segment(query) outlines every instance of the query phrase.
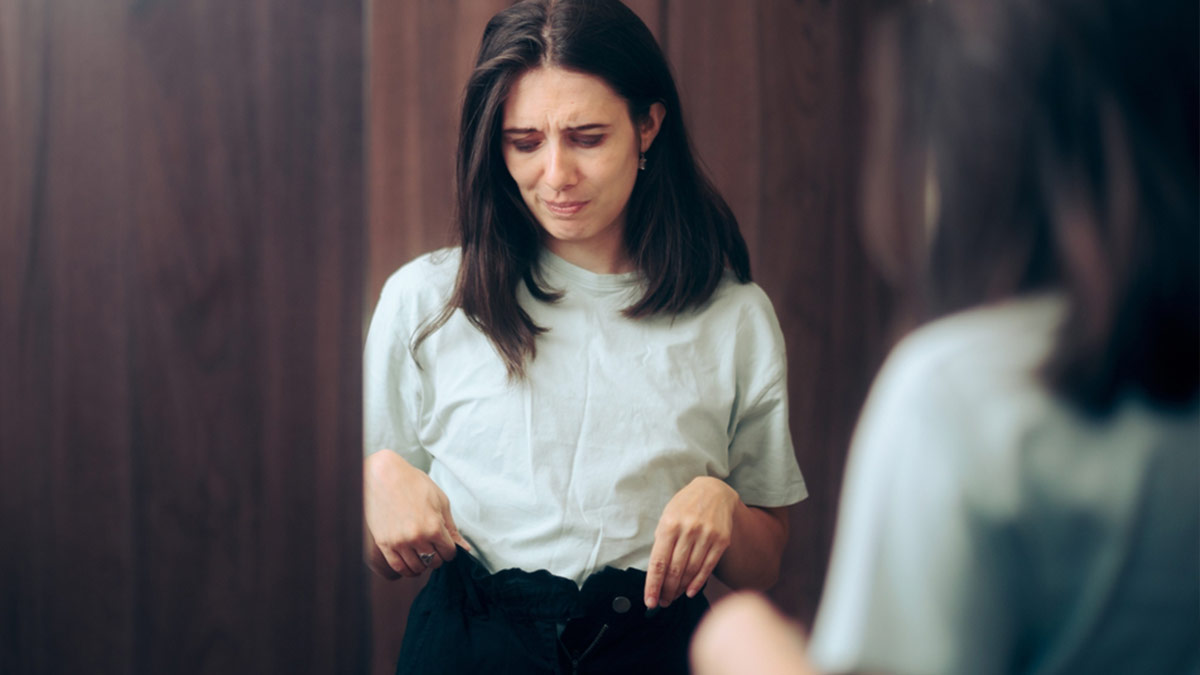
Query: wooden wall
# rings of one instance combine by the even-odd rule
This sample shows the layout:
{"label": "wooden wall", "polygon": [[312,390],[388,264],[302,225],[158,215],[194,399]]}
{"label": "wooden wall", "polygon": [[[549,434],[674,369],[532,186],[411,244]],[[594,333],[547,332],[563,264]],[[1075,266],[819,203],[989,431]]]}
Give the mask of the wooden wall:
{"label": "wooden wall", "polygon": [[361,552],[361,334],[365,225],[363,170],[363,5],[355,0],[123,1],[0,0],[0,558],[0,673],[354,673],[366,670],[366,602]]}
{"label": "wooden wall", "polygon": [[[882,285],[867,264],[857,238],[860,110],[859,53],[865,13],[859,3],[836,0],[626,0],[657,36],[674,67],[692,137],[714,180],[736,212],[749,245],[755,279],[772,298],[788,343],[792,430],[811,497],[791,510],[792,530],[781,581],[771,594],[784,610],[806,622],[812,618],[824,576],[846,448],[864,395],[885,351],[888,299]],[[453,163],[460,96],[487,18],[510,3],[503,0],[411,0],[373,3],[369,25],[369,257],[366,307],[372,307],[388,274],[414,255],[452,242]],[[387,582],[372,580],[375,673],[390,672],[404,627],[405,613],[420,584],[409,581]]]}

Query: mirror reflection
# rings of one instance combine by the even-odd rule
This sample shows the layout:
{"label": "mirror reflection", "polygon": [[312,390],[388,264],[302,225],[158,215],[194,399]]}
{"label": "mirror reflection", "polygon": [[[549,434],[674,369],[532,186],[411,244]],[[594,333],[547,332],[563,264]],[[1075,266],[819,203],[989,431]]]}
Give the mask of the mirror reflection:
{"label": "mirror reflection", "polygon": [[688,672],[687,645],[709,602],[704,590],[712,577],[735,589],[768,589],[777,580],[789,530],[788,507],[808,496],[789,431],[786,344],[770,299],[751,277],[751,255],[736,217],[696,156],[685,122],[688,115],[662,48],[641,18],[622,3],[561,1],[517,3],[489,19],[462,96],[451,221],[456,243],[406,262],[384,282],[368,331],[364,359],[366,553],[380,577],[428,578],[412,604],[399,652],[398,671],[470,672],[502,659],[504,673],[549,670]]}

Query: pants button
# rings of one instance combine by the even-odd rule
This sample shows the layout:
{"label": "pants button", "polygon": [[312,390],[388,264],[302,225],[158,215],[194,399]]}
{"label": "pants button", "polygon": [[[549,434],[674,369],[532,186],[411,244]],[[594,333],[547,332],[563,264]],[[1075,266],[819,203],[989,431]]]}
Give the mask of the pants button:
{"label": "pants button", "polygon": [[632,605],[631,601],[626,596],[616,596],[612,602],[612,608],[616,613],[621,614],[628,612]]}

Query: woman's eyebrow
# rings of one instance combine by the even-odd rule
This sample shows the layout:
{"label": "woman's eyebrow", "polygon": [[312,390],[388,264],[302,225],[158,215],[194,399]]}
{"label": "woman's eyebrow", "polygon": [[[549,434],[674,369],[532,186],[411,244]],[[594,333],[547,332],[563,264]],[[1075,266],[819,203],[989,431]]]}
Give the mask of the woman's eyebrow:
{"label": "woman's eyebrow", "polygon": [[568,131],[576,132],[597,130],[609,128],[612,125],[600,123],[590,123],[590,124],[568,127]]}
{"label": "woman's eyebrow", "polygon": [[[611,124],[597,123],[589,123],[589,124],[567,127],[566,131],[573,132],[577,132],[601,130],[611,127]],[[536,133],[540,130],[533,128],[507,128],[502,130],[503,135],[522,135]]]}

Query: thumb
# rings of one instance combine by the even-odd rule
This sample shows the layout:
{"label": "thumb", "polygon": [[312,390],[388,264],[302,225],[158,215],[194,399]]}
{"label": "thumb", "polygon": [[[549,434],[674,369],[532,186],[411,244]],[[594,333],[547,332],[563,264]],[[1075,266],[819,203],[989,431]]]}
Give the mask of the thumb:
{"label": "thumb", "polygon": [[470,546],[460,533],[450,511],[449,504],[443,510],[443,517],[447,531],[454,543],[460,546],[469,552],[472,550]]}

